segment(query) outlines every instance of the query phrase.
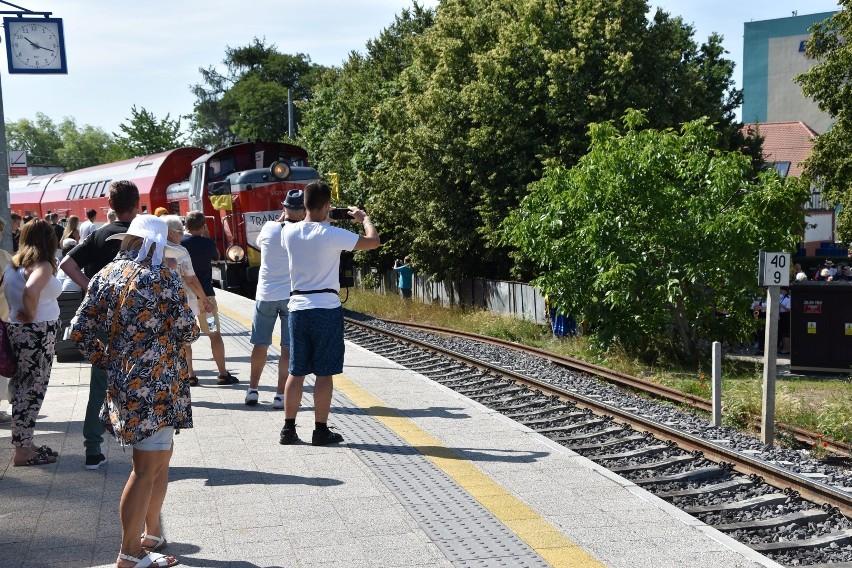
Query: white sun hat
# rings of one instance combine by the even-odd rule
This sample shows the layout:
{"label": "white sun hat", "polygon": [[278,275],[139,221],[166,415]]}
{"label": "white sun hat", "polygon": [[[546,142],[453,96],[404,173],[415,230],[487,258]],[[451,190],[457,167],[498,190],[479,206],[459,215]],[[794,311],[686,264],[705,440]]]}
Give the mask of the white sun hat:
{"label": "white sun hat", "polygon": [[168,225],[164,220],[155,216],[155,215],[136,215],[126,233],[117,234],[110,236],[105,240],[122,240],[128,236],[140,237],[144,240],[135,260],[140,262],[146,259],[153,247],[152,265],[161,265],[164,253],[167,258],[177,258],[183,255],[180,248],[168,244],[167,238],[168,232]]}

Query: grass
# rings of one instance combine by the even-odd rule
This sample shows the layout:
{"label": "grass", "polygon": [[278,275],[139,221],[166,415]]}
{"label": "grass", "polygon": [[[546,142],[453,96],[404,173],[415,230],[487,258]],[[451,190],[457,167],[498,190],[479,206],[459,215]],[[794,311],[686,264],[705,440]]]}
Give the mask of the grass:
{"label": "grass", "polygon": [[[619,349],[601,353],[584,337],[559,339],[553,337],[548,328],[531,322],[476,309],[448,308],[414,301],[408,302],[396,296],[361,290],[351,290],[345,308],[380,318],[426,324],[508,340],[599,365],[624,373],[650,380],[698,396],[709,398],[711,386],[709,365],[704,369],[649,367]],[[852,382],[849,377],[823,379],[779,377],[776,384],[776,420],[852,444]],[[762,402],[762,364],[725,359],[723,363],[723,418],[726,424],[748,430],[760,418]]]}

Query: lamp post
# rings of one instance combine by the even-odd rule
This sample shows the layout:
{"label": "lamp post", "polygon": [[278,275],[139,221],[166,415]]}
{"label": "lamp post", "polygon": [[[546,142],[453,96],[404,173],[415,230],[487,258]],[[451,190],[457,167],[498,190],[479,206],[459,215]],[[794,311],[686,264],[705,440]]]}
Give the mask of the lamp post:
{"label": "lamp post", "polygon": [[[0,0],[0,3],[16,9],[11,11],[0,11],[0,14],[15,16],[3,18],[3,23],[9,74],[67,74],[67,70],[62,19],[50,18],[52,12],[37,12],[28,10],[4,0]],[[9,183],[9,165],[2,94],[2,86],[0,86],[0,214],[7,227],[11,228],[11,205]],[[3,231],[0,247],[8,251],[13,251],[11,231]]]}

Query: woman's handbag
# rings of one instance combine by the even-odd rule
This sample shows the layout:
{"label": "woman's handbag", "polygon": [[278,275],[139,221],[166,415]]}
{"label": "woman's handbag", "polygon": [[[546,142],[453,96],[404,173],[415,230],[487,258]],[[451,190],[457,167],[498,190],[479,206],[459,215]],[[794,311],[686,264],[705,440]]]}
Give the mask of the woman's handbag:
{"label": "woman's handbag", "polygon": [[[11,379],[15,374],[17,370],[17,358],[12,349],[8,334],[7,323],[0,318],[0,376]],[[2,289],[5,275],[5,266],[4,272],[0,274],[0,289]],[[5,398],[5,392],[0,392],[0,399]]]}
{"label": "woman's handbag", "polygon": [[[0,376],[11,378],[14,376],[17,370],[17,359],[12,349],[11,343],[9,339],[7,325],[6,321],[0,320]],[[1,396],[0,398],[5,398]]]}

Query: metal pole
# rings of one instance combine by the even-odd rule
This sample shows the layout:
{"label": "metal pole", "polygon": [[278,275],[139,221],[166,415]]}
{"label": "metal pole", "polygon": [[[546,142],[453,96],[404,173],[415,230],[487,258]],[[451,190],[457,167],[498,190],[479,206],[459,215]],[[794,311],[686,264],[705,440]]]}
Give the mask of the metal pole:
{"label": "metal pole", "polygon": [[712,355],[713,359],[712,364],[712,425],[716,427],[720,427],[722,423],[722,347],[720,342],[716,341],[712,343]]}
{"label": "metal pole", "polygon": [[294,132],[293,126],[293,122],[294,110],[292,98],[291,89],[288,88],[287,92],[288,96],[288,136],[292,141]]}
{"label": "metal pole", "polygon": [[780,286],[768,286],[767,293],[767,305],[764,350],[763,392],[761,440],[764,444],[773,445],[774,439],[775,391],[778,327],[778,316],[780,309]]}
{"label": "metal pole", "polygon": [[2,234],[2,239],[0,239],[0,248],[12,253],[13,248],[12,243],[11,231],[9,173],[9,168],[4,114],[2,98],[2,87],[0,84],[0,214],[6,227]]}

